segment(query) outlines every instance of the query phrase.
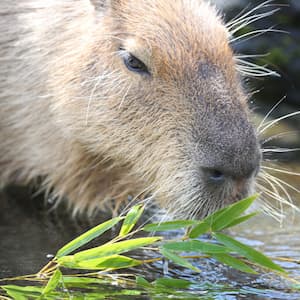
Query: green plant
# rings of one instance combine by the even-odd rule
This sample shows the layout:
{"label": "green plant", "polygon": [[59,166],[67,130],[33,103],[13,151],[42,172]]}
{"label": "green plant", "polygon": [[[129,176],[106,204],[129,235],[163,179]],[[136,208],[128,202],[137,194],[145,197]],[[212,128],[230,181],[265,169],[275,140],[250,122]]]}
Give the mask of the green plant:
{"label": "green plant", "polygon": [[[200,221],[192,220],[182,220],[152,224],[133,230],[141,216],[145,207],[141,205],[134,206],[127,215],[114,218],[93,228],[59,249],[55,256],[38,274],[15,279],[30,280],[37,282],[38,286],[29,286],[7,285],[1,286],[2,291],[15,299],[68,299],[70,289],[90,289],[89,299],[101,299],[100,296],[128,294],[139,295],[146,289],[150,293],[153,289],[174,287],[181,288],[191,285],[188,281],[169,278],[160,278],[151,283],[139,276],[132,275],[135,279],[116,276],[115,280],[120,281],[132,286],[130,290],[124,289],[118,290],[103,289],[102,295],[97,289],[97,298],[93,293],[95,286],[107,284],[113,271],[128,268],[136,267],[145,263],[149,263],[164,259],[172,261],[176,264],[200,273],[197,263],[197,258],[212,257],[224,264],[243,272],[257,274],[259,270],[266,270],[285,275],[285,271],[268,257],[254,249],[221,232],[226,229],[246,221],[257,213],[244,214],[258,196],[252,196],[220,210]],[[102,245],[85,250],[77,250],[118,224],[122,227],[115,238]],[[135,233],[165,231],[182,229],[186,229],[185,234],[181,237],[174,240],[167,240],[164,236],[134,237]],[[141,249],[151,246],[151,250],[158,252],[158,258],[144,260],[133,258],[127,254],[133,250]],[[209,233],[214,239],[206,241],[199,240],[199,236]],[[71,275],[63,275],[71,269],[80,270],[81,274]]]}

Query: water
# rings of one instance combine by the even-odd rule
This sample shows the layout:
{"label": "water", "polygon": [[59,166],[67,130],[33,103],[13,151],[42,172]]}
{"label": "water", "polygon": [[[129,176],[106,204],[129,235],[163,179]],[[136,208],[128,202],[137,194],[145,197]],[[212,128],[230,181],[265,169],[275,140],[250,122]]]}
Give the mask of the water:
{"label": "water", "polygon": [[[90,226],[82,221],[77,223],[62,212],[56,211],[49,212],[49,208],[43,206],[43,200],[38,198],[32,199],[28,190],[13,187],[4,191],[0,195],[1,208],[0,213],[0,278],[36,273],[49,260],[46,255],[53,254],[66,242],[74,237]],[[196,273],[171,264],[166,267],[159,262],[134,270],[150,281],[165,275],[174,278],[186,279],[194,283],[188,289],[180,291],[157,291],[153,299],[166,297],[165,293],[173,295],[174,299],[198,299],[202,297],[206,299],[253,299],[300,299],[300,292],[291,291],[287,289],[287,282],[271,274],[265,274],[258,276],[249,275],[231,269],[218,263],[212,259],[203,259],[197,262],[202,272]],[[288,258],[292,261],[278,261],[278,263],[288,271],[291,278],[300,280],[300,214],[293,211],[286,211],[289,217],[281,224],[266,215],[261,215],[233,229],[230,233],[239,240],[250,245],[272,257]],[[146,258],[151,258],[152,252],[142,253]],[[100,223],[109,216],[92,221]],[[131,299],[143,299],[139,296]],[[119,295],[117,299],[124,299]]]}

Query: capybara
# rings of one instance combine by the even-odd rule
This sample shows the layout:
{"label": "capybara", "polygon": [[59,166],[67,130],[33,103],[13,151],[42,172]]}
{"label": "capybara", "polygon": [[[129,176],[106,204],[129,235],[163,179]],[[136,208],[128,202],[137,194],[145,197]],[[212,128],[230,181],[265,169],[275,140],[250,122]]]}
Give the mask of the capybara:
{"label": "capybara", "polygon": [[206,1],[200,0],[76,0],[1,0],[0,6],[0,150],[1,184],[16,183],[29,184],[39,177],[41,187],[58,199],[67,199],[74,212],[102,210],[127,200],[128,195],[135,197],[147,195],[153,199],[170,214],[178,218],[199,218],[225,205],[242,198],[252,192],[256,175],[260,167],[261,153],[255,130],[250,120],[250,111],[247,104],[247,95],[243,88],[234,53],[230,45],[230,33],[216,9]]}

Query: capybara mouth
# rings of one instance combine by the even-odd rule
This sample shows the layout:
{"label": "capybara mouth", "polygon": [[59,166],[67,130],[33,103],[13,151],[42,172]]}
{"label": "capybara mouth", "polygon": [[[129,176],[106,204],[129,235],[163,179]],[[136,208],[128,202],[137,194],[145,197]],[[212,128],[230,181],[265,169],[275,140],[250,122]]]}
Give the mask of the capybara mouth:
{"label": "capybara mouth", "polygon": [[[165,208],[165,214],[170,216],[174,219],[201,219],[217,210],[229,205],[246,197],[254,193],[255,175],[244,179],[239,179],[222,176],[218,172],[218,176],[214,176],[206,180],[199,180],[197,184],[189,185],[184,190],[184,181],[180,184],[178,184],[178,190],[173,197],[166,198],[166,193],[163,198],[157,197],[161,207]],[[196,180],[192,179],[188,182],[190,183]]]}

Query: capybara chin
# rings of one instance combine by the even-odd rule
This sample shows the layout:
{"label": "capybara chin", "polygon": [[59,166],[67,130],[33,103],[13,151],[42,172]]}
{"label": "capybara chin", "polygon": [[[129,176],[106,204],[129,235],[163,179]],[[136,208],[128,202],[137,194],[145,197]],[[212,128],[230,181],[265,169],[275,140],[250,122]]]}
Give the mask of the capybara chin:
{"label": "capybara chin", "polygon": [[252,190],[254,179],[260,164],[260,151],[255,131],[250,121],[246,95],[242,89],[240,77],[236,70],[235,58],[229,44],[229,33],[213,6],[202,0],[128,0],[95,1],[81,0],[76,1],[60,0],[1,0],[0,5],[0,130],[1,138],[0,150],[1,184],[12,182],[30,183],[36,178],[43,178],[42,186],[59,199],[67,199],[75,211],[89,211],[110,207],[119,201],[127,200],[127,196],[151,195],[159,205],[175,216],[198,218],[214,210],[248,195]]}

